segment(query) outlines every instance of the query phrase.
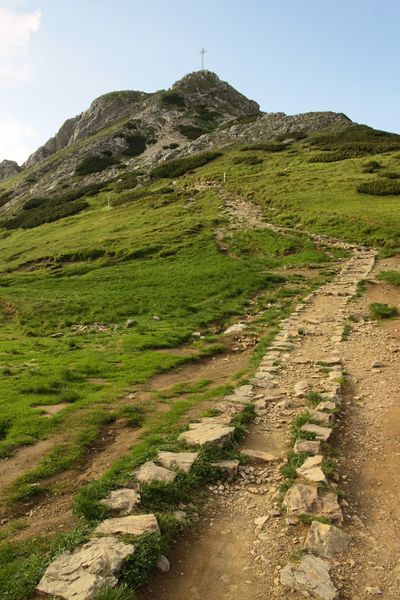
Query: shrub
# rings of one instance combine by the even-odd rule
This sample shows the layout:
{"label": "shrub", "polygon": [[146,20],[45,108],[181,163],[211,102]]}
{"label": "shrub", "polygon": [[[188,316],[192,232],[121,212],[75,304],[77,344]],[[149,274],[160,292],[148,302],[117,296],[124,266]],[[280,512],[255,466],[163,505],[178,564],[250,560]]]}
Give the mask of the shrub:
{"label": "shrub", "polygon": [[400,285],[400,272],[396,271],[382,271],[377,277],[378,280],[384,281],[393,285]]}
{"label": "shrub", "polygon": [[307,133],[303,131],[287,131],[287,132],[280,135],[275,139],[278,141],[283,141],[287,139],[301,140],[306,138],[307,137]]}
{"label": "shrub", "polygon": [[50,223],[83,211],[89,206],[88,202],[82,200],[68,203],[54,203],[52,199],[48,199],[36,207],[22,212],[18,215],[4,222],[5,229],[13,229],[22,228],[26,229],[36,227],[44,223]]}
{"label": "shrub", "polygon": [[180,125],[178,128],[179,132],[183,135],[190,140],[194,140],[196,139],[202,135],[207,132],[207,130],[190,124],[185,124],[187,125]]}
{"label": "shrub", "polygon": [[380,169],[381,165],[378,161],[374,160],[370,160],[363,165],[362,172],[365,173],[373,173]]}
{"label": "shrub", "polygon": [[377,174],[379,175],[377,176],[389,179],[399,179],[400,177],[400,173],[395,172],[391,171],[385,171]]}
{"label": "shrub", "polygon": [[395,180],[387,179],[382,179],[376,180],[372,180],[361,184],[357,187],[357,191],[362,194],[377,195],[377,196],[396,195],[400,195],[400,182]]}
{"label": "shrub", "polygon": [[173,105],[181,107],[185,107],[185,101],[184,96],[181,95],[181,94],[170,92],[166,93],[164,93],[161,97],[162,102],[169,105]]}
{"label": "shrub", "polygon": [[259,150],[267,152],[280,152],[287,149],[289,145],[283,143],[275,142],[264,142],[260,143],[248,145],[241,148],[241,151],[246,151]]}
{"label": "shrub", "polygon": [[372,303],[369,307],[371,315],[375,319],[386,319],[394,317],[398,315],[398,311],[397,307],[381,303]]}
{"label": "shrub", "polygon": [[211,151],[213,152],[207,152],[193,156],[168,161],[153,169],[149,174],[154,178],[178,177],[188,172],[189,171],[202,166],[222,155],[222,153],[220,152]]}
{"label": "shrub", "polygon": [[89,155],[82,160],[76,167],[75,172],[77,175],[82,176],[102,171],[111,166],[119,162],[116,158],[107,156]]}
{"label": "shrub", "polygon": [[9,190],[7,191],[0,191],[0,207],[5,205],[10,199],[12,195],[13,192]]}
{"label": "shrub", "polygon": [[133,157],[142,154],[146,150],[147,144],[147,138],[140,134],[124,134],[123,136],[119,135],[116,137],[122,137],[127,142],[128,146],[123,152],[124,155]]}

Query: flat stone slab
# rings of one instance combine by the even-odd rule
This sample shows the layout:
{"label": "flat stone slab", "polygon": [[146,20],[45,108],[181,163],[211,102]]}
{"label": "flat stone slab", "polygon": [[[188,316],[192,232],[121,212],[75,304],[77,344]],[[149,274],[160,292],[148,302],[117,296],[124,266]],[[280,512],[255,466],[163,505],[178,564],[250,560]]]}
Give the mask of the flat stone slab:
{"label": "flat stone slab", "polygon": [[329,438],[332,432],[332,429],[327,427],[322,427],[322,426],[310,423],[306,423],[301,427],[301,431],[315,434],[316,440],[324,441],[328,441]]}
{"label": "flat stone slab", "polygon": [[63,553],[54,561],[47,568],[37,588],[40,592],[70,600],[85,600],[91,598],[105,587],[115,587],[118,582],[114,575],[120,568],[124,560],[134,553],[134,546],[111,537],[92,540],[71,552],[67,551]]}
{"label": "flat stone slab", "polygon": [[319,454],[321,445],[320,441],[310,441],[301,439],[297,439],[294,445],[294,451],[299,454],[304,453],[311,455],[315,455]]}
{"label": "flat stone slab", "polygon": [[169,470],[164,467],[157,465],[153,461],[148,461],[139,467],[134,473],[135,476],[139,482],[144,483],[150,483],[155,481],[170,482],[174,481],[177,474]]}
{"label": "flat stone slab", "polygon": [[249,404],[252,400],[251,398],[253,390],[253,386],[250,384],[246,384],[235,389],[233,393],[226,397],[226,401],[231,402],[236,402],[244,404]]}
{"label": "flat stone slab", "polygon": [[317,455],[312,457],[307,458],[303,464],[298,468],[296,469],[296,473],[300,476],[308,480],[317,483],[322,483],[320,482],[328,483],[321,467],[323,459],[323,455]]}
{"label": "flat stone slab", "polygon": [[280,458],[270,453],[257,450],[243,448],[240,453],[244,455],[252,462],[257,462],[266,463],[275,461],[280,460]]}
{"label": "flat stone slab", "polygon": [[318,509],[316,514],[329,521],[333,524],[338,526],[342,526],[343,522],[343,515],[340,507],[338,501],[337,494],[330,492],[328,492],[320,495],[318,499],[319,501]]}
{"label": "flat stone slab", "polygon": [[232,439],[234,432],[234,427],[226,425],[213,423],[190,423],[190,430],[182,433],[178,439],[186,443],[191,446],[220,446]]}
{"label": "flat stone slab", "polygon": [[288,564],[282,570],[280,576],[281,584],[285,587],[301,592],[306,592],[321,600],[337,600],[339,597],[339,593],[330,578],[330,566],[328,562],[320,558],[307,554],[302,557],[301,561],[297,564]]}
{"label": "flat stone slab", "polygon": [[350,536],[345,533],[340,529],[331,525],[321,523],[313,520],[304,546],[307,551],[323,558],[332,558],[333,556],[342,552],[347,548],[350,542]]}
{"label": "flat stone slab", "polygon": [[303,380],[295,384],[294,388],[295,396],[298,397],[304,397],[307,393],[309,389],[309,384],[307,381]]}
{"label": "flat stone slab", "polygon": [[198,456],[198,452],[183,452],[179,453],[160,451],[157,459],[160,464],[164,467],[168,469],[177,469],[189,473],[191,469],[193,464],[196,460]]}
{"label": "flat stone slab", "polygon": [[122,489],[111,491],[109,497],[101,500],[100,503],[106,506],[116,513],[121,516],[126,516],[134,512],[140,503],[140,494],[132,489],[122,488]]}
{"label": "flat stone slab", "polygon": [[151,514],[145,515],[132,515],[124,517],[107,519],[99,524],[94,531],[94,535],[112,535],[125,534],[137,536],[150,532],[159,532],[159,527],[155,515]]}

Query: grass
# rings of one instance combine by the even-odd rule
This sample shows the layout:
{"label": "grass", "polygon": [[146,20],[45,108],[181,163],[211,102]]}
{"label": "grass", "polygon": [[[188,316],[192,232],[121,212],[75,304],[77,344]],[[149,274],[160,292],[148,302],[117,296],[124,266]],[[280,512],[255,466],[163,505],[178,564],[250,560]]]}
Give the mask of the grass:
{"label": "grass", "polygon": [[398,314],[398,307],[392,306],[382,303],[373,303],[369,305],[369,308],[372,318],[378,320],[388,319],[396,317]]}
{"label": "grass", "polygon": [[391,270],[392,271],[383,271],[378,274],[377,278],[378,280],[386,282],[396,286],[400,286],[400,272]]}

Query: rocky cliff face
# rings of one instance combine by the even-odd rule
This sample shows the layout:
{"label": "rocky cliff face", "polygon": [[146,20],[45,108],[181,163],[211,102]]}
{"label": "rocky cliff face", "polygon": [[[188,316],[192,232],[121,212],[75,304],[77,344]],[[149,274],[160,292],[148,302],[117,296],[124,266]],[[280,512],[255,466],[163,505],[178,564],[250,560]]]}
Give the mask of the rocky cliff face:
{"label": "rocky cliff face", "polygon": [[21,169],[17,162],[8,160],[3,160],[0,164],[0,182],[18,173]]}
{"label": "rocky cliff face", "polygon": [[[314,131],[339,128],[351,125],[351,121],[341,114],[327,112],[288,116],[282,113],[261,113],[257,103],[249,99],[209,71],[200,71],[186,75],[168,90],[162,90],[151,94],[139,91],[125,91],[109,93],[97,98],[85,112],[65,122],[56,135],[29,157],[13,190],[13,194],[5,210],[21,196],[54,194],[69,189],[118,177],[120,170],[144,172],[162,161],[216,147],[223,147],[238,143],[253,143],[271,139],[297,131]],[[83,174],[79,172],[83,162],[88,159],[106,162],[106,168]],[[0,169],[0,180],[18,172],[19,168],[15,163],[13,168]]]}

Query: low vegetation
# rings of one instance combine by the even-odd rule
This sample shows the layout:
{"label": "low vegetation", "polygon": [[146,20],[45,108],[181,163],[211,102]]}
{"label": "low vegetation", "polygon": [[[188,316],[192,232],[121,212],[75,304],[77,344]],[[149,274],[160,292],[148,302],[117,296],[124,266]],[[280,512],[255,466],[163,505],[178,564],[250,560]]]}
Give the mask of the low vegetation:
{"label": "low vegetation", "polygon": [[387,319],[395,317],[398,315],[398,311],[397,307],[388,305],[383,303],[372,303],[369,307],[372,318],[377,319]]}
{"label": "low vegetation", "polygon": [[118,159],[112,156],[89,155],[82,160],[77,166],[75,171],[77,175],[82,176],[100,172],[118,163]]}
{"label": "low vegetation", "polygon": [[173,178],[181,176],[188,172],[205,165],[206,164],[222,155],[221,152],[208,152],[165,162],[151,170],[150,175],[154,178]]}
{"label": "low vegetation", "polygon": [[399,286],[400,284],[400,272],[398,271],[383,271],[378,274],[377,279],[381,281],[384,281],[393,285]]}

